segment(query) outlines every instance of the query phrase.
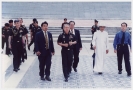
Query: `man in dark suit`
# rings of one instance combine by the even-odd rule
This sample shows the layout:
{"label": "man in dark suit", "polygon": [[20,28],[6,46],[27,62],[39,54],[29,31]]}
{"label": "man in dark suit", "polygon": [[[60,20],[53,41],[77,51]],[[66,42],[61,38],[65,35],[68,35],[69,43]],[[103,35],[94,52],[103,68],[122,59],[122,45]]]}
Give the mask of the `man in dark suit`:
{"label": "man in dark suit", "polygon": [[69,22],[70,26],[70,32],[75,35],[77,43],[74,45],[73,52],[74,57],[73,66],[74,71],[77,72],[77,68],[79,60],[79,53],[81,49],[82,51],[82,44],[80,35],[80,31],[75,29],[74,30],[75,22],[73,21],[71,21]]}
{"label": "man in dark suit", "polygon": [[[35,50],[39,60],[39,66],[40,72],[39,74],[41,78],[41,80],[45,80],[45,79],[49,81],[51,81],[50,76],[49,78],[50,74],[51,60],[52,55],[54,55],[54,47],[52,35],[51,33],[47,31],[48,27],[48,23],[46,21],[41,24],[42,31],[38,32],[35,37]],[[45,73],[46,77],[44,79],[44,71],[45,69]],[[46,70],[45,68],[46,65]]]}

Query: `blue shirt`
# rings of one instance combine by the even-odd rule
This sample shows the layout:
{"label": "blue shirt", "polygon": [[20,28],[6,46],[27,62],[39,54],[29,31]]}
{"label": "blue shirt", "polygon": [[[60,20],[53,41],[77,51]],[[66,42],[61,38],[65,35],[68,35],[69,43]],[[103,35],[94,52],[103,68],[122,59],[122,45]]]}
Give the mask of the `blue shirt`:
{"label": "blue shirt", "polygon": [[118,44],[121,44],[121,40],[123,35],[123,33],[125,33],[125,37],[124,44],[126,44],[130,45],[130,49],[131,47],[131,34],[130,36],[129,32],[125,31],[127,32],[119,31],[115,36],[113,46],[115,50]]}

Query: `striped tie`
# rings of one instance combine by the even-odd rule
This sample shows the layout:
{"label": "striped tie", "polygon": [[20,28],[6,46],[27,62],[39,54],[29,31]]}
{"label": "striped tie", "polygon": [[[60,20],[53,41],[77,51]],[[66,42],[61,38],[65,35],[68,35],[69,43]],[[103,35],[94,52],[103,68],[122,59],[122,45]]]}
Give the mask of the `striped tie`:
{"label": "striped tie", "polygon": [[45,37],[46,45],[46,49],[48,49],[48,38],[45,30]]}

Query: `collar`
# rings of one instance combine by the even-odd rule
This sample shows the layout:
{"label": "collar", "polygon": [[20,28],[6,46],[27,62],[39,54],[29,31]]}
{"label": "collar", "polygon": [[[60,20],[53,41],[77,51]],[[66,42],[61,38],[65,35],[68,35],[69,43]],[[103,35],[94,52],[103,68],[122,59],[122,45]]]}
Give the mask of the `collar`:
{"label": "collar", "polygon": [[69,29],[71,30],[69,31],[74,31],[74,28],[73,30]]}
{"label": "collar", "polygon": [[[49,32],[47,31],[46,31],[47,34]],[[41,30],[44,32],[45,34],[45,31]]]}
{"label": "collar", "polygon": [[121,29],[121,33],[125,33],[127,31],[123,32]]}

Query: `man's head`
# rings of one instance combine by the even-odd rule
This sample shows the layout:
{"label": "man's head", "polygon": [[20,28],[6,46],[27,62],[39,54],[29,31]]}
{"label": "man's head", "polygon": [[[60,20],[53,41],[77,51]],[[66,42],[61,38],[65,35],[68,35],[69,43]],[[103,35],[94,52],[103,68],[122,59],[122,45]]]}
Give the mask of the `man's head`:
{"label": "man's head", "polygon": [[12,26],[13,26],[13,20],[9,20],[9,25]]}
{"label": "man's head", "polygon": [[127,27],[127,23],[123,22],[122,24],[121,22],[121,27],[122,31],[126,31]]}
{"label": "man's head", "polygon": [[67,22],[67,18],[64,18],[64,23]]}
{"label": "man's head", "polygon": [[23,19],[21,18],[18,19],[20,23],[21,26],[23,22]]}
{"label": "man's head", "polygon": [[48,27],[48,23],[46,21],[42,23],[41,26],[41,27],[43,31],[47,31]]}
{"label": "man's head", "polygon": [[70,29],[73,30],[75,25],[75,22],[74,21],[70,21],[69,23],[70,25]]}
{"label": "man's head", "polygon": [[64,23],[63,28],[64,31],[67,35],[69,33],[70,27],[69,23]]}
{"label": "man's head", "polygon": [[7,23],[5,23],[5,29],[9,29],[9,24]]}
{"label": "man's head", "polygon": [[100,31],[104,31],[105,27],[106,26],[99,26]]}
{"label": "man's head", "polygon": [[35,17],[33,20],[33,24],[35,20],[36,22],[37,20]]}
{"label": "man's head", "polygon": [[17,28],[21,27],[20,26],[20,21],[18,20],[14,20],[14,23]]}
{"label": "man's head", "polygon": [[95,18],[94,23],[96,25],[98,25],[98,22]]}
{"label": "man's head", "polygon": [[38,25],[38,21],[34,21],[33,23],[36,28]]}

